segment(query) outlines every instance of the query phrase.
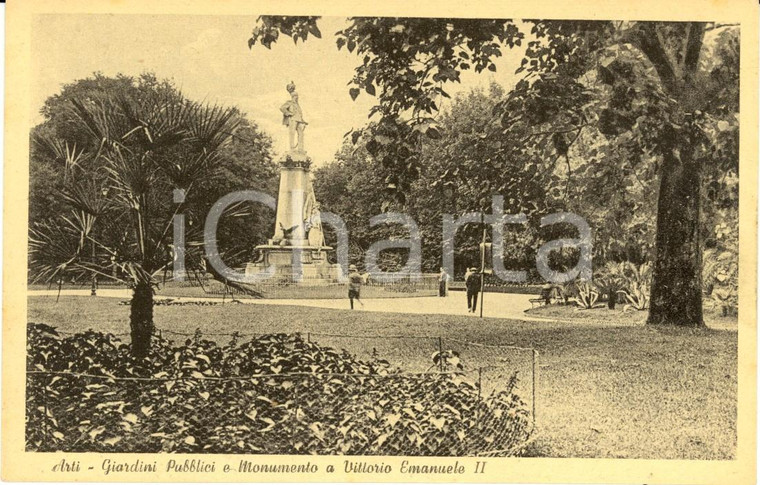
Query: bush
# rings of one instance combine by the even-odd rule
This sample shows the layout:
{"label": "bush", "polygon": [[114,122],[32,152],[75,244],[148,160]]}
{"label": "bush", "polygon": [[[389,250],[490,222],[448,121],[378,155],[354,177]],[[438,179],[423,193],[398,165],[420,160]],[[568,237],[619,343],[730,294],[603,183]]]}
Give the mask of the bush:
{"label": "bush", "polygon": [[29,324],[27,349],[28,375],[26,411],[26,448],[30,451],[108,452],[255,453],[300,454],[473,455],[489,450],[508,450],[527,441],[530,429],[526,404],[514,393],[515,375],[504,389],[482,399],[477,387],[454,374],[403,374],[383,360],[361,361],[348,354],[304,340],[299,334],[264,335],[240,344],[237,337],[222,347],[199,334],[178,346],[156,337],[149,356],[139,360],[131,357],[128,346],[111,335],[90,331],[64,338],[48,325]]}
{"label": "bush", "polygon": [[570,281],[562,284],[552,284],[547,288],[545,289],[550,300],[560,300],[565,305],[569,304],[578,297],[578,288],[575,281]]}
{"label": "bush", "polygon": [[581,281],[576,284],[576,301],[579,306],[585,309],[591,309],[595,308],[596,302],[599,296],[599,293],[594,285],[586,281]]}
{"label": "bush", "polygon": [[705,295],[710,296],[721,310],[723,316],[734,316],[738,314],[738,255],[732,251],[724,251],[719,253],[714,249],[709,249],[704,252],[703,259],[704,263],[703,274],[703,288]]}
{"label": "bush", "polygon": [[649,309],[649,303],[650,289],[652,278],[652,268],[651,263],[645,263],[637,266],[629,262],[625,262],[621,264],[623,276],[626,282],[625,289],[619,292],[624,295],[627,303],[624,307],[624,311],[631,309],[642,311]]}
{"label": "bush", "polygon": [[711,296],[714,301],[721,310],[722,316],[738,316],[738,297],[736,288],[728,286],[713,289]]}
{"label": "bush", "polygon": [[606,296],[608,308],[613,310],[618,300],[617,295],[626,288],[626,279],[624,275],[625,264],[621,263],[608,262],[598,273],[594,281],[602,294]]}

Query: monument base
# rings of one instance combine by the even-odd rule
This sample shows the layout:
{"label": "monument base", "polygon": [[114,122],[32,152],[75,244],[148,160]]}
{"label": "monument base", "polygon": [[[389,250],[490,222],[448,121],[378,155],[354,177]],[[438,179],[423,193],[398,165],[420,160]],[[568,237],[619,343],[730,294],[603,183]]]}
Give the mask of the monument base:
{"label": "monument base", "polygon": [[273,244],[271,240],[269,244],[255,247],[260,253],[259,260],[246,265],[245,272],[246,276],[251,276],[269,274],[270,276],[261,280],[265,284],[289,284],[305,286],[317,286],[340,282],[343,275],[340,265],[329,262],[327,253],[331,253],[333,248],[328,246],[311,246],[307,244],[279,245]]}

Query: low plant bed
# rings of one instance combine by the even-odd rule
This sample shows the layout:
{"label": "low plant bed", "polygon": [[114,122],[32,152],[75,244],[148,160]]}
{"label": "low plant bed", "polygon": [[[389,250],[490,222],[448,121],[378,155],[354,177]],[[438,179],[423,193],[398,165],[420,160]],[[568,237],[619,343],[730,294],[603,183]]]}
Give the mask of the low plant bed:
{"label": "low plant bed", "polygon": [[521,448],[531,433],[528,407],[514,391],[517,376],[513,375],[506,387],[482,398],[478,387],[461,379],[457,373],[406,374],[380,359],[361,361],[346,352],[318,345],[295,334],[264,334],[241,344],[236,337],[223,346],[204,338],[200,332],[180,345],[155,337],[149,357],[142,359],[131,358],[130,347],[112,335],[88,331],[63,338],[52,326],[31,323],[28,327],[27,359],[26,446],[27,451],[318,454],[469,456],[482,454],[505,455]]}
{"label": "low plant bed", "polygon": [[[609,309],[605,302],[600,303],[595,308],[585,309],[572,302],[568,304],[553,304],[540,306],[526,310],[525,313],[529,315],[560,320],[574,320],[591,323],[616,325],[620,326],[633,325],[645,325],[648,315],[648,311],[641,311],[626,309],[624,305],[617,305],[615,309]],[[705,322],[709,327],[726,328],[736,327],[738,321],[736,316],[722,316],[720,308],[707,302],[703,311]]]}
{"label": "low plant bed", "polygon": [[[154,300],[154,306],[213,306],[225,303],[222,301],[208,301],[198,300],[180,301],[170,298],[158,298]],[[119,305],[131,306],[131,300],[122,300]],[[239,301],[237,300],[230,299],[229,303],[239,303]]]}

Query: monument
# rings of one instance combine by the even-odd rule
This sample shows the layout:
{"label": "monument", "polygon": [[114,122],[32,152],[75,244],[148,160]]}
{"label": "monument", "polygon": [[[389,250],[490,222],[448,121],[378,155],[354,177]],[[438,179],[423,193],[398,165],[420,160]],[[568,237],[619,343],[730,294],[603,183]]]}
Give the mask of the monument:
{"label": "monument", "polygon": [[309,173],[311,160],[306,153],[304,142],[304,131],[308,123],[304,119],[295,86],[292,81],[286,88],[291,98],[281,106],[283,121],[289,132],[289,150],[280,161],[280,177],[273,237],[264,245],[255,246],[259,256],[256,262],[248,263],[245,270],[247,276],[260,275],[266,282],[308,285],[321,285],[339,281],[342,275],[340,265],[329,262],[328,255],[332,256],[333,248],[325,245],[320,215],[320,207],[315,197]]}

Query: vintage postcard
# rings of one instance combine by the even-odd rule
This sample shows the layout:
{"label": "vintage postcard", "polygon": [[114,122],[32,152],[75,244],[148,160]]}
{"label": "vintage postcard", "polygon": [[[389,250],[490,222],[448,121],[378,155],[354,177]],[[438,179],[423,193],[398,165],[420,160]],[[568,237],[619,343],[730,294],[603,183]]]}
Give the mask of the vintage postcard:
{"label": "vintage postcard", "polygon": [[15,481],[230,482],[755,483],[756,477],[756,365],[758,93],[758,5],[750,0],[529,2],[487,2],[47,1],[10,0],[7,9],[3,332],[2,479]]}

